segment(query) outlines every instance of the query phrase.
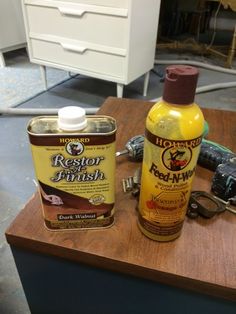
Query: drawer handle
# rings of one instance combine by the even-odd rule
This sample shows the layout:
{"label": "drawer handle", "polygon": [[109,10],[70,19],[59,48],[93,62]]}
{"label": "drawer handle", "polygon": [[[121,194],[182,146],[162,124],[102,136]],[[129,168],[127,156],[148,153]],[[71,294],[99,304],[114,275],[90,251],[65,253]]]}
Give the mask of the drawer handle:
{"label": "drawer handle", "polygon": [[74,51],[82,54],[83,53],[88,49],[86,47],[70,44],[64,43],[60,43],[63,48],[63,49],[71,51]]}
{"label": "drawer handle", "polygon": [[86,10],[75,9],[71,8],[63,7],[58,7],[58,11],[59,10],[61,14],[70,15],[82,16],[86,11]]}

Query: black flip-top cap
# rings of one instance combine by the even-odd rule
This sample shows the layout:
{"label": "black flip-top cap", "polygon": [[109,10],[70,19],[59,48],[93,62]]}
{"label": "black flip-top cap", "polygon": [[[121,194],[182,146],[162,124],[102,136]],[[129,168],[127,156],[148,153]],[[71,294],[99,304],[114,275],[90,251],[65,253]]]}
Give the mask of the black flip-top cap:
{"label": "black flip-top cap", "polygon": [[163,96],[163,100],[169,103],[178,104],[189,104],[194,102],[195,95],[197,83],[199,72],[197,68],[191,66],[185,65],[171,65],[166,68],[166,74],[165,78]]}

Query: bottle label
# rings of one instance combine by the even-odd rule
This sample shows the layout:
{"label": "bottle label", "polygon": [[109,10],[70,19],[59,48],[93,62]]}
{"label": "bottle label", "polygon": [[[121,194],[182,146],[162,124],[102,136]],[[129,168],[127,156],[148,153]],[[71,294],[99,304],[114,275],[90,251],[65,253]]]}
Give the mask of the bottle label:
{"label": "bottle label", "polygon": [[43,214],[46,226],[51,229],[57,229],[98,228],[110,226],[114,220],[114,196],[115,148],[114,134],[108,135],[96,135],[85,134],[78,137],[78,135],[59,135],[49,136],[30,136],[32,152],[41,196],[43,210]]}
{"label": "bottle label", "polygon": [[152,233],[163,236],[177,233],[181,230],[186,211],[191,190],[191,186],[194,175],[202,137],[189,140],[174,140],[159,137],[146,130],[146,134],[142,174],[140,201],[140,213],[139,222],[145,229]]}

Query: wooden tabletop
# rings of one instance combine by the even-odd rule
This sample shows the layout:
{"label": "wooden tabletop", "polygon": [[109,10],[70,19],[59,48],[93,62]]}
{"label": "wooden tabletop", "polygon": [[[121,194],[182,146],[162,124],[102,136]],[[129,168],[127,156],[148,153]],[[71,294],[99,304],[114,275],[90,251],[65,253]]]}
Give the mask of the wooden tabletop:
{"label": "wooden tabletop", "polygon": [[[125,194],[122,190],[121,180],[133,174],[135,169],[139,167],[139,163],[130,161],[124,156],[117,159],[116,185],[116,205],[115,224],[110,228],[102,230],[76,231],[49,231],[44,227],[38,193],[33,196],[18,215],[6,232],[6,236],[9,244],[44,254],[56,256],[90,265],[156,281],[162,283],[236,301],[236,215],[226,212],[208,220],[201,217],[196,220],[186,219],[181,236],[176,241],[165,243],[158,243],[147,238],[139,230],[137,224],[137,214],[136,210],[137,200],[129,193]],[[136,100],[114,98],[109,97],[98,112],[114,117],[117,121],[118,126],[117,139],[117,150],[121,150],[131,136],[144,133],[145,118],[153,103]],[[210,129],[208,138],[224,145],[236,151],[236,112],[207,109],[203,109],[204,115],[209,124]],[[211,180],[213,172],[198,166],[193,188],[199,190],[210,191]]]}

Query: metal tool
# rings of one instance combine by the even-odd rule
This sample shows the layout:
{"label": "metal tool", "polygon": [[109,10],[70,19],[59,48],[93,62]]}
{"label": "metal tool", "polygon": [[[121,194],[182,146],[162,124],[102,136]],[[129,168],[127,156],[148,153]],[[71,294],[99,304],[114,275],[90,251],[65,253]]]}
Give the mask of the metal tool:
{"label": "metal tool", "polygon": [[128,154],[129,157],[137,161],[141,161],[143,157],[144,135],[138,135],[133,137],[126,143],[125,148],[125,149],[119,152],[116,152],[116,157],[122,156],[123,155]]}
{"label": "metal tool", "polygon": [[132,191],[133,187],[134,187],[134,183],[133,178],[132,176],[127,177],[129,178],[123,179],[122,180],[122,184],[124,193],[131,191]]}
{"label": "metal tool", "polygon": [[235,205],[235,198],[231,199],[232,200],[225,201],[215,196],[203,191],[194,191],[193,193],[192,191],[190,198],[187,212],[187,216],[190,218],[197,218],[199,215],[205,218],[211,218],[217,214],[221,213],[227,210],[231,212],[232,213],[236,214],[236,209],[233,208],[233,205]]}
{"label": "metal tool", "polygon": [[136,169],[133,176],[129,176],[128,178],[122,179],[122,183],[123,191],[124,193],[131,192],[134,197],[138,196],[140,191],[141,177],[141,169],[140,167]]}
{"label": "metal tool", "polygon": [[224,204],[225,208],[225,210],[227,210],[234,214],[236,214],[236,194],[235,196],[229,199],[227,200],[229,201],[225,201],[216,196],[213,197],[219,201]]}

